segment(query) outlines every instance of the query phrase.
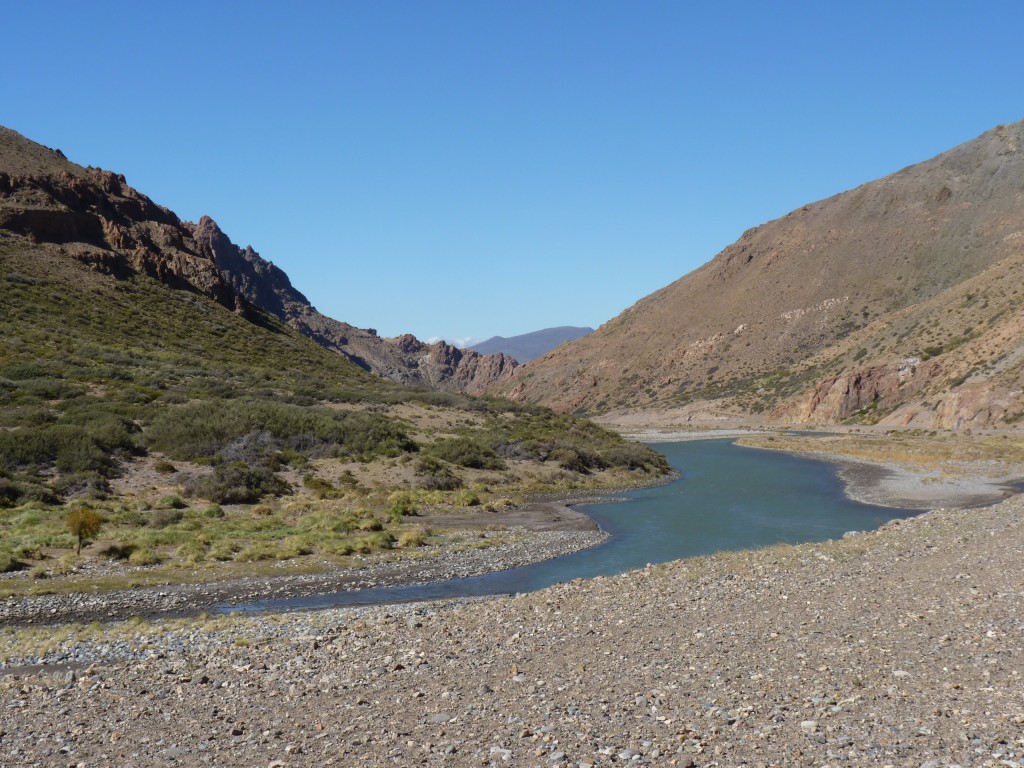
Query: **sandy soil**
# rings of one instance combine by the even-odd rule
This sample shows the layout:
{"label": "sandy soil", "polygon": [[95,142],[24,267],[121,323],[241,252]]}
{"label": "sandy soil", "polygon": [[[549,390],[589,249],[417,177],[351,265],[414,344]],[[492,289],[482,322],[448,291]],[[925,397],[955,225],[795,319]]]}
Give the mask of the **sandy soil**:
{"label": "sandy soil", "polygon": [[997,477],[976,474],[959,477],[944,477],[932,472],[916,471],[891,463],[884,464],[862,461],[854,461],[838,456],[826,454],[813,454],[840,464],[840,474],[846,485],[847,494],[855,499],[866,503],[914,509],[932,509],[942,507],[971,507],[992,504],[1016,494],[1021,475],[1015,474]]}

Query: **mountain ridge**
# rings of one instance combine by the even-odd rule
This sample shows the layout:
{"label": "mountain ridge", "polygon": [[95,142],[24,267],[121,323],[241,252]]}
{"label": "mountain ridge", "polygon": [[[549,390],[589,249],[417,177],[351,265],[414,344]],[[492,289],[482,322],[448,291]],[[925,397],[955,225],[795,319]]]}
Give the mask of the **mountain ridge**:
{"label": "mountain ridge", "polygon": [[484,341],[470,346],[469,348],[482,354],[492,354],[501,353],[511,357],[520,363],[526,363],[553,349],[561,344],[593,333],[594,329],[589,327],[559,326],[535,331],[510,337],[494,336]]}
{"label": "mountain ridge", "polygon": [[471,350],[462,350],[443,341],[429,344],[408,333],[394,338],[382,338],[372,329],[362,329],[324,315],[315,309],[304,295],[294,287],[284,271],[259,255],[251,246],[241,248],[233,243],[211,217],[203,216],[197,224],[186,223],[196,239],[208,248],[223,276],[237,293],[328,349],[344,356],[364,369],[389,380],[443,391],[482,394],[487,386],[508,375],[518,363],[504,355],[483,355]]}
{"label": "mountain ridge", "polygon": [[377,375],[390,380],[443,391],[478,394],[518,365],[506,356],[488,356],[443,343],[427,344],[408,334],[392,339],[382,339],[371,329],[362,329],[320,314],[282,271],[250,247],[238,248],[209,216],[191,224],[128,185],[123,175],[73,163],[61,152],[38,144],[8,128],[0,127],[0,229],[63,247],[68,256],[99,271],[115,275],[138,271],[175,287],[197,291],[243,314],[253,307],[264,310],[325,347]]}
{"label": "mountain ridge", "polygon": [[883,178],[794,210],[785,216],[750,229],[708,263],[636,303],[588,337],[570,343],[524,366],[493,391],[566,410],[626,419],[672,412],[673,418],[711,422],[732,419],[801,424],[858,420],[933,427],[1000,425],[1024,412],[1019,390],[1022,373],[1015,363],[1019,298],[1011,292],[1024,258],[1024,152],[1024,122],[990,129],[979,138]]}

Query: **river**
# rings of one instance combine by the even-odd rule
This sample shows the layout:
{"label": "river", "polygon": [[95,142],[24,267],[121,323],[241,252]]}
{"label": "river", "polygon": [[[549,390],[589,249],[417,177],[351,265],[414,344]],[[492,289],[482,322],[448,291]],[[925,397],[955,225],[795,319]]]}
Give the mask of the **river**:
{"label": "river", "polygon": [[667,485],[633,491],[618,496],[622,501],[581,506],[611,537],[597,547],[528,566],[490,574],[427,584],[371,589],[226,606],[223,611],[289,610],[526,592],[574,579],[616,574],[645,565],[730,550],[757,548],[779,543],[797,543],[838,538],[845,532],[871,530],[894,518],[905,518],[920,512],[867,505],[847,498],[835,465],[819,460],[738,446],[730,438],[655,444],[681,476]]}

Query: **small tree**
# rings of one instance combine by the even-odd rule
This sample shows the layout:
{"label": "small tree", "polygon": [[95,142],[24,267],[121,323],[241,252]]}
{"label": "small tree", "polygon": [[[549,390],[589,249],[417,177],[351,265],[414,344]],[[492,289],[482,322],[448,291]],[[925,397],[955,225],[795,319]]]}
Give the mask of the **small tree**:
{"label": "small tree", "polygon": [[80,555],[84,540],[92,539],[97,535],[103,522],[103,517],[86,505],[72,511],[68,516],[66,522],[68,529],[77,539],[77,554]]}

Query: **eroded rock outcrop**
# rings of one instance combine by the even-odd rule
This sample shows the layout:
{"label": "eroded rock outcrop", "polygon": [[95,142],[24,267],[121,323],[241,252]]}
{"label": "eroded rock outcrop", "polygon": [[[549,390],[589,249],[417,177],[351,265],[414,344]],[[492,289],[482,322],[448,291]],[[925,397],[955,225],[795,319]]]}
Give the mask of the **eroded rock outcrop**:
{"label": "eroded rock outcrop", "polygon": [[390,339],[379,337],[374,329],[362,329],[326,316],[315,309],[304,295],[293,286],[285,272],[261,256],[251,247],[241,248],[233,243],[211,218],[203,216],[197,224],[185,223],[195,241],[210,255],[231,287],[252,304],[272,314],[323,346],[343,355],[365,369],[390,380],[438,390],[478,395],[507,375],[519,365],[513,359],[501,354],[483,355],[442,342],[428,344],[409,334]]}
{"label": "eroded rock outcrop", "polygon": [[480,394],[518,365],[505,355],[484,355],[443,343],[426,344],[409,335],[393,339],[381,339],[373,329],[361,329],[320,314],[293,285],[285,272],[260,256],[252,247],[238,248],[209,216],[196,223],[185,222],[127,184],[124,176],[100,169],[82,167],[68,161],[64,154],[30,141],[11,130],[0,127],[0,231],[38,243],[56,244],[68,256],[102,273],[123,277],[140,272],[175,288],[198,292],[253,320],[256,307],[287,323],[321,345],[338,352],[365,369],[391,380],[446,391]]}
{"label": "eroded rock outcrop", "polygon": [[2,128],[4,170],[0,170],[0,229],[38,243],[60,244],[69,255],[98,270],[117,276],[139,271],[176,288],[197,291],[232,309],[235,305],[235,295],[210,256],[196,242],[178,217],[128,185],[123,176],[102,170],[77,166],[52,151]]}

